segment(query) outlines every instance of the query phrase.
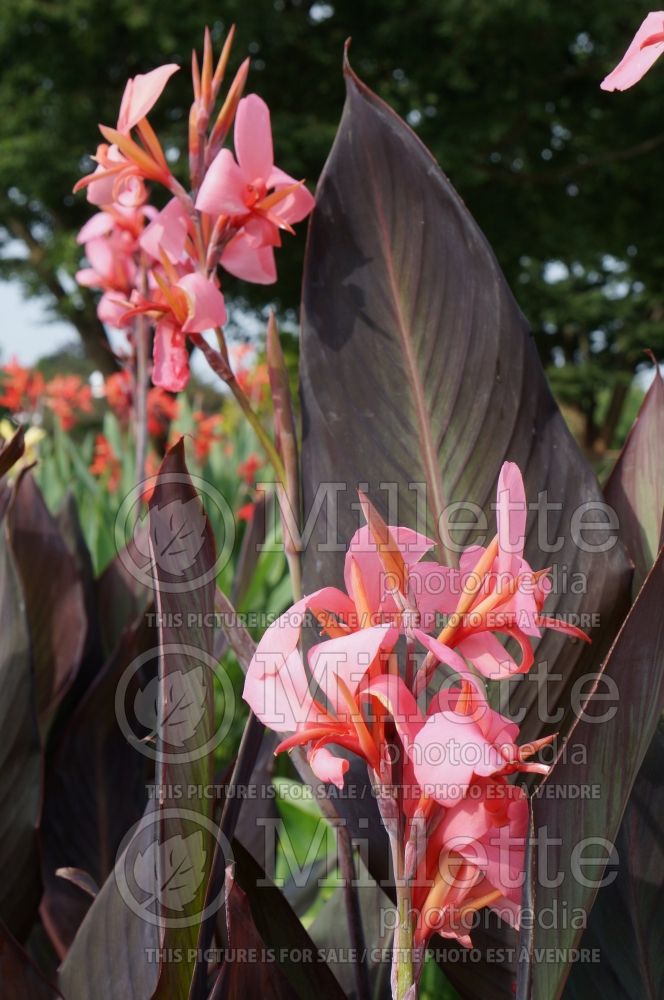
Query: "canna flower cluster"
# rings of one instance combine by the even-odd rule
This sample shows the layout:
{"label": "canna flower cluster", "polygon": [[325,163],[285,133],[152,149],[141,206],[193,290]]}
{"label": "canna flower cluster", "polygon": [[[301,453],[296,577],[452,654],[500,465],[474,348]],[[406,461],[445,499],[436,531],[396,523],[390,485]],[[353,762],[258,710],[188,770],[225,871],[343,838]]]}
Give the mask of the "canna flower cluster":
{"label": "canna flower cluster", "polygon": [[[283,737],[276,753],[302,747],[315,776],[342,789],[349,762],[338,747],[365,759],[393,846],[394,869],[408,887],[414,945],[421,949],[434,931],[470,946],[469,928],[476,911],[487,905],[518,927],[528,810],[526,790],[509,780],[518,772],[546,773],[548,767],[531,759],[554,736],[530,745],[519,745],[519,726],[488,706],[485,682],[529,671],[534,661],[531,639],[539,637],[543,628],[555,628],[586,640],[584,632],[542,612],[548,591],[547,570],[534,570],[523,557],[527,509],[523,481],[517,465],[504,463],[498,481],[497,534],[487,547],[473,546],[464,551],[456,570],[426,558],[433,546],[432,540],[405,527],[387,526],[365,496],[359,494],[366,522],[352,537],[345,560],[345,590],[327,586],[299,600],[267,629],[257,648],[246,677],[243,696],[260,721]],[[319,622],[321,637],[304,658],[299,647],[307,611]],[[519,654],[510,654],[497,635],[514,639]],[[400,669],[399,656],[405,648],[405,664]]]}
{"label": "canna flower cluster", "polygon": [[[315,200],[302,183],[275,166],[269,108],[255,93],[243,97],[250,61],[241,64],[223,100],[219,98],[230,55],[233,33],[231,29],[215,67],[210,34],[206,29],[202,64],[194,52],[192,60],[193,101],[189,119],[189,185],[187,190],[173,174],[159,138],[147,119],[178,67],[170,63],[127,81],[115,127],[99,126],[104,140],[94,153],[95,169],[79,181],[74,190],[87,189],[87,199],[101,210],[78,233],[88,264],[76,274],[80,284],[102,291],[97,312],[103,323],[126,329],[131,343],[144,317],[153,326],[152,382],[175,393],[183,389],[189,380],[189,351],[203,332],[216,331],[221,363],[231,370],[222,328],[228,319],[221,284],[222,270],[248,282],[269,283],[276,281],[275,249],[281,245],[282,235],[311,212]],[[160,211],[150,201],[154,184],[165,189],[168,199]],[[232,132],[233,152],[226,144]]]}

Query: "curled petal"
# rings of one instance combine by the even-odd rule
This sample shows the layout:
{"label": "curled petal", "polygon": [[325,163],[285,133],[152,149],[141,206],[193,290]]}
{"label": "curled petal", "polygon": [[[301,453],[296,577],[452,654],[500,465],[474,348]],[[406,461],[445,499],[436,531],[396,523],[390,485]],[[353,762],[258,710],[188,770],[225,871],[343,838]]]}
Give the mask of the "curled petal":
{"label": "curled petal", "polygon": [[335,613],[348,613],[352,608],[352,602],[337,588],[323,588],[297,602],[270,625],[259,642],[248,669],[243,694],[244,699],[264,724],[278,732],[291,732],[304,722],[309,721],[313,702],[308,690],[308,680],[302,659],[297,649],[306,612],[311,607],[327,608]]}
{"label": "curled petal", "polygon": [[186,275],[177,282],[177,286],[184,291],[188,301],[188,316],[182,327],[183,333],[200,333],[225,324],[227,317],[223,296],[216,284],[200,273],[196,272]]}
{"label": "curled petal", "polygon": [[126,134],[143,118],[149,113],[159,98],[171,76],[180,69],[177,64],[165,64],[145,74],[139,74],[127,81],[121,104],[117,125],[118,130]]}
{"label": "curled petal", "polygon": [[349,768],[350,764],[347,759],[335,756],[325,747],[311,749],[308,754],[308,760],[314,774],[322,781],[334,784],[337,788],[342,789],[344,784],[344,777]]}
{"label": "curled petal", "polygon": [[664,50],[664,11],[650,12],[642,23],[622,59],[612,72],[607,75],[600,85],[602,89],[608,91],[623,91],[630,88],[639,81],[657,60]]}

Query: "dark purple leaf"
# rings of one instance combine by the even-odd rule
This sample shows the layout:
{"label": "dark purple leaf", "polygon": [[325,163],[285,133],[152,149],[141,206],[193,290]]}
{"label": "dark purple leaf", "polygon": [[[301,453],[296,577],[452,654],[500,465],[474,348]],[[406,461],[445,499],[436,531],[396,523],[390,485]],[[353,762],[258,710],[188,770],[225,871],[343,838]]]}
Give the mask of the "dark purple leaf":
{"label": "dark purple leaf", "polygon": [[[534,800],[535,833],[548,841],[538,840],[538,873],[561,874],[562,880],[558,887],[544,886],[538,876],[535,890],[537,910],[560,911],[563,902],[569,913],[589,914],[609,855],[607,849],[594,843],[582,856],[589,859],[581,870],[586,882],[593,881],[593,886],[584,885],[578,874],[579,843],[601,837],[605,843],[613,844],[633,785],[664,707],[664,619],[660,613],[664,588],[664,554],[662,550],[644,584],[603,665],[602,676],[594,681],[591,697],[571,734],[565,755],[559,759]],[[558,920],[552,929],[535,922],[534,935],[533,996],[540,1000],[552,1000],[559,996],[570,968],[565,958],[579,943],[582,931],[570,921]],[[558,957],[537,961],[538,949],[559,948]],[[586,789],[585,798],[578,795],[578,790]]]}
{"label": "dark purple leaf", "polygon": [[[246,1000],[247,995],[274,1000],[297,1000],[297,996],[279,966],[261,957],[268,954],[268,950],[256,927],[247,896],[234,881],[230,867],[226,877],[226,918],[229,958],[224,962],[209,1000]],[[250,951],[257,957],[250,961],[243,959]]]}
{"label": "dark purple leaf", "polygon": [[605,497],[618,514],[622,539],[635,566],[634,593],[638,590],[658,554],[664,521],[664,383],[657,367],[655,377],[647,393],[620,455],[605,487]]}
{"label": "dark purple leaf", "polygon": [[[123,720],[135,722],[129,713],[142,683],[146,683],[156,659],[154,631],[143,621],[128,629],[115,652],[79,703],[51,751],[45,772],[45,785],[41,837],[44,896],[41,906],[42,919],[61,958],[66,954],[91,903],[89,895],[59,876],[58,869],[66,868],[82,869],[100,886],[113,870],[122,840],[131,826],[140,820],[146,805],[147,784],[151,777],[150,761],[129,742],[116,713],[116,692],[125,672],[129,671],[128,685],[122,706]],[[132,662],[147,656],[146,662],[136,674],[131,670]],[[140,728],[133,724],[130,731],[135,732]]]}
{"label": "dark purple leaf", "polygon": [[17,482],[15,495],[7,513],[7,524],[12,550],[21,581],[25,602],[34,666],[37,708],[40,721],[48,720],[73,682],[80,664],[86,638],[86,618],[83,589],[76,563],[48,509],[30,471],[21,474]]}
{"label": "dark purple leaf", "polygon": [[664,924],[664,859],[662,853],[662,830],[664,826],[664,724],[660,723],[632,791],[616,842],[616,848],[620,861],[614,882],[600,889],[591,913],[588,927],[581,940],[581,949],[599,950],[600,962],[579,961],[573,966],[564,995],[571,1000],[584,1000],[592,993],[607,996],[637,997],[644,1000],[656,1000],[664,994],[664,953],[661,942],[661,929]]}
{"label": "dark purple leaf", "polygon": [[0,921],[0,983],[3,1000],[57,1000],[61,995],[58,991],[44,976],[26,953],[12,936],[4,925]]}
{"label": "dark purple leaf", "polygon": [[[590,611],[600,614],[606,633],[620,624],[614,610],[625,600],[628,586],[628,564],[619,542],[605,552],[584,552],[571,536],[572,516],[583,503],[603,501],[595,476],[569,433],[549,389],[529,331],[486,240],[444,174],[412,131],[345,65],[347,100],[337,136],[317,189],[317,205],[311,221],[304,278],[301,389],[303,413],[303,481],[305,520],[316,509],[316,492],[327,484],[343,484],[315,519],[304,559],[305,592],[342,581],[343,549],[360,522],[356,490],[360,483],[387,520],[423,529],[422,489],[426,490],[431,534],[452,501],[474,502],[488,515],[488,532],[494,531],[491,508],[502,461],[516,461],[524,473],[528,498],[533,504],[543,490],[550,505],[547,538],[563,540],[557,552],[542,552],[534,510],[528,524],[527,558],[537,569],[550,565],[587,584],[583,593],[563,592],[562,575],[548,603],[549,613]],[[564,700],[580,663],[582,647],[549,631],[538,646],[537,656],[563,676],[549,687],[552,707]],[[512,700],[515,709],[534,707],[538,684],[516,684]],[[524,723],[524,738],[534,737],[540,727],[534,710]],[[451,533],[455,543],[467,543],[478,533],[460,529]],[[394,485],[388,515],[385,483]],[[592,534],[595,546],[605,539],[603,530]],[[607,523],[599,511],[586,517]]]}
{"label": "dark purple leaf", "polygon": [[0,918],[15,935],[22,939],[27,933],[35,918],[41,890],[36,829],[41,804],[41,755],[37,721],[29,640],[20,584],[6,536],[5,527],[2,523],[0,531]]}

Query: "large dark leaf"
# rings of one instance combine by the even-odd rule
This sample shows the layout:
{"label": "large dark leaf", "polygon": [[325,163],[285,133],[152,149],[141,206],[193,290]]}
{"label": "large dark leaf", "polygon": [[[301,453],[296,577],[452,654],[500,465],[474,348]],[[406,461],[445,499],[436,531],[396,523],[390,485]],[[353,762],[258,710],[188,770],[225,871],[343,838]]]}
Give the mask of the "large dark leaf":
{"label": "large dark leaf", "polygon": [[664,954],[660,932],[664,924],[664,847],[662,837],[664,826],[664,724],[660,723],[633,788],[616,842],[620,863],[615,880],[600,890],[591,913],[588,927],[581,940],[581,949],[599,949],[600,962],[579,961],[573,966],[564,996],[570,1000],[583,1000],[593,993],[605,996],[622,996],[656,1000],[664,995]]}
{"label": "large dark leaf", "polygon": [[[261,957],[268,954],[268,950],[256,927],[247,896],[235,882],[229,868],[226,881],[226,919],[229,951],[230,957],[224,962],[209,1000],[245,1000],[246,996],[259,996],[268,1000],[297,1000],[297,996],[279,966]],[[243,960],[242,956],[250,953],[256,956],[252,961]]]}
{"label": "large dark leaf", "polygon": [[35,917],[40,891],[39,866],[36,829],[39,815],[41,792],[40,744],[37,724],[28,634],[20,583],[15,568],[3,524],[0,528],[0,918],[17,937],[22,938],[27,932]]}
{"label": "large dark leaf", "polygon": [[[304,561],[305,591],[342,581],[343,548],[359,523],[356,490],[361,483],[383,515],[412,527],[425,528],[421,499],[425,488],[431,533],[453,500],[476,503],[488,516],[488,531],[493,531],[491,508],[501,462],[516,461],[524,473],[528,498],[533,504],[541,493],[550,505],[546,522],[549,543],[561,539],[556,551],[543,551],[534,510],[530,515],[526,555],[535,568],[552,565],[560,571],[547,608],[552,612],[599,612],[606,634],[620,623],[614,612],[627,590],[627,561],[619,543],[602,552],[584,552],[571,535],[572,517],[582,505],[603,500],[596,479],[570,435],[549,390],[528,329],[487,242],[443,173],[411,130],[345,66],[347,99],[337,137],[321,178],[309,234],[304,280],[301,385],[303,413],[303,484],[305,517],[314,517],[318,488],[342,484],[315,518]],[[549,632],[538,646],[538,658],[562,676],[549,684],[550,706],[561,702],[579,665],[582,647]],[[533,706],[539,685],[520,682],[511,699],[515,709]],[[524,737],[535,736],[539,724],[533,712],[524,725]],[[457,544],[469,541],[474,533],[462,528],[451,535]],[[599,529],[586,537],[596,547],[605,537]],[[569,588],[571,580],[586,581],[582,594]],[[587,519],[606,523],[604,515],[587,513]],[[465,508],[459,515],[465,522],[473,518]]]}
{"label": "large dark leaf", "polygon": [[150,541],[154,556],[154,579],[157,613],[153,645],[159,652],[159,671],[155,692],[144,688],[140,700],[142,720],[153,703],[155,708],[153,740],[144,744],[156,761],[155,796],[85,918],[62,968],[63,991],[69,1000],[87,997],[90,983],[94,983],[97,1000],[161,998],[180,1000],[188,995],[214,840],[210,796],[212,754],[207,746],[213,733],[212,625],[214,609],[214,540],[185,466],[181,441],[166,454],[150,504]]}
{"label": "large dark leaf", "polygon": [[660,545],[664,514],[664,382],[657,368],[655,377],[605,488],[606,500],[613,506],[619,518],[622,538],[635,565],[634,588],[636,592],[656,558]]}
{"label": "large dark leaf", "polygon": [[8,931],[4,925],[0,922],[0,983],[3,1000],[55,1000],[62,995],[51,985]]}
{"label": "large dark leaf", "polygon": [[42,866],[45,890],[41,906],[42,919],[61,958],[65,955],[91,902],[90,897],[75,885],[55,874],[59,868],[81,868],[100,886],[113,870],[120,845],[129,828],[140,820],[146,805],[146,785],[151,776],[150,762],[129,742],[116,714],[115,695],[125,671],[131,673],[122,707],[122,721],[127,718],[139,690],[139,683],[149,683],[149,660],[135,674],[131,669],[132,663],[149,651],[154,641],[154,633],[143,621],[128,629],[114,654],[75,710],[53,752],[46,768],[43,813],[41,828]]}
{"label": "large dark leaf", "polygon": [[89,1000],[92,983],[96,1000],[148,1000],[156,987],[159,973],[158,953],[159,949],[159,931],[156,924],[143,919],[139,910],[129,905],[119,888],[126,885],[126,871],[129,855],[137,857],[141,850],[148,850],[151,842],[152,828],[150,824],[153,802],[146,813],[146,824],[139,828],[117,860],[114,872],[106,881],[88,912],[60,969],[60,987],[66,1000]]}
{"label": "large dark leaf", "polygon": [[[280,957],[280,967],[298,996],[303,1000],[307,1000],[311,997],[323,997],[327,1000],[342,1000],[344,994],[325,960],[325,955],[319,956],[311,939],[282,893],[270,883],[262,869],[240,843],[234,840],[233,849],[235,861],[235,879],[248,897],[255,925],[262,938]],[[302,951],[309,953],[311,961],[301,961]]]}
{"label": "large dark leaf", "polygon": [[[664,703],[664,619],[660,613],[664,588],[664,549],[644,584],[604,664],[602,678],[596,680],[585,711],[570,734],[570,743],[541,787],[534,803],[534,820],[538,841],[538,877],[535,891],[537,909],[561,913],[564,904],[577,921],[556,919],[554,929],[536,921],[534,935],[533,996],[540,1000],[552,1000],[560,995],[569,970],[570,950],[577,946],[581,937],[578,918],[590,912],[609,855],[606,848],[597,844],[595,837],[610,845],[615,841],[630,792],[657,725]],[[541,885],[540,873],[563,876],[559,886]],[[578,851],[585,861],[579,878]],[[560,949],[550,954],[538,953],[538,949]],[[590,847],[584,852],[578,845],[590,841]],[[629,866],[629,859],[623,856],[620,864]]]}
{"label": "large dark leaf", "polygon": [[[167,957],[161,964],[155,1000],[187,997],[195,965],[195,956],[214,848],[211,823],[212,799],[208,792],[213,777],[211,743],[214,733],[214,696],[213,625],[215,602],[215,545],[210,526],[199,498],[188,476],[182,439],[165,456],[150,503],[150,543],[159,631],[159,699],[156,741],[156,786],[160,789],[159,816],[159,842],[156,848],[157,890],[161,923],[160,943]],[[167,960],[170,949],[180,949],[184,960],[175,962]],[[170,870],[186,872],[181,889]],[[186,917],[185,926],[173,926],[173,913]],[[168,884],[170,890],[166,899],[160,889]],[[180,789],[187,790],[184,802],[179,796]]]}
{"label": "large dark leaf", "polygon": [[80,664],[86,637],[86,618],[83,590],[75,560],[48,510],[30,471],[21,474],[16,486],[16,494],[7,513],[8,531],[24,594],[34,666],[38,713],[40,722],[48,719],[73,681]]}

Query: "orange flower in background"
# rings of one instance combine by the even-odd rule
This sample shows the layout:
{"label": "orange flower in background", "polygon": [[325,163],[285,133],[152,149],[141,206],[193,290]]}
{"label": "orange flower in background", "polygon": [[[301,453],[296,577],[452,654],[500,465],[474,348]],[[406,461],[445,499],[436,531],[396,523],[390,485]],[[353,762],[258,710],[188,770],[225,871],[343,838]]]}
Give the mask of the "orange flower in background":
{"label": "orange flower in background", "polygon": [[93,475],[99,478],[106,477],[106,488],[112,493],[116,492],[120,484],[121,476],[121,463],[111,444],[104,434],[100,433],[96,435],[94,456],[89,471]]}
{"label": "orange flower in background", "polygon": [[133,396],[133,381],[131,373],[126,369],[110,375],[106,380],[104,391],[109,406],[120,420],[126,421],[131,411]]}
{"label": "orange flower in background", "polygon": [[146,504],[150,501],[156,485],[156,478],[161,462],[160,458],[153,452],[149,452],[146,458],[145,467],[145,475],[147,484],[142,495],[142,499]]}
{"label": "orange flower in background", "polygon": [[40,372],[31,370],[20,365],[17,361],[13,360],[5,365],[0,370],[2,377],[2,395],[0,395],[0,406],[4,406],[13,413],[35,410],[44,391],[44,378]]}
{"label": "orange flower in background", "polygon": [[64,430],[69,431],[76,425],[81,413],[89,413],[93,412],[91,387],[76,375],[57,375],[46,386],[45,394],[46,398],[46,404],[56,416]]}
{"label": "orange flower in background", "polygon": [[244,462],[239,463],[237,467],[237,471],[240,476],[249,487],[254,484],[257,472],[263,466],[263,462],[256,453],[251,453]]}
{"label": "orange flower in background", "polygon": [[266,396],[269,385],[268,365],[264,362],[260,362],[252,368],[238,368],[235,373],[236,380],[244,392],[248,396],[257,403],[262,402]]}
{"label": "orange flower in background", "polygon": [[147,400],[147,409],[148,431],[151,436],[161,437],[167,434],[170,424],[178,417],[179,407],[177,400],[165,390],[156,386],[148,391]]}
{"label": "orange flower in background", "polygon": [[193,414],[193,418],[196,424],[196,429],[194,433],[194,450],[196,459],[199,463],[203,463],[208,458],[214,442],[221,440],[222,435],[221,430],[222,420],[220,414],[207,415],[202,411],[197,411]]}

